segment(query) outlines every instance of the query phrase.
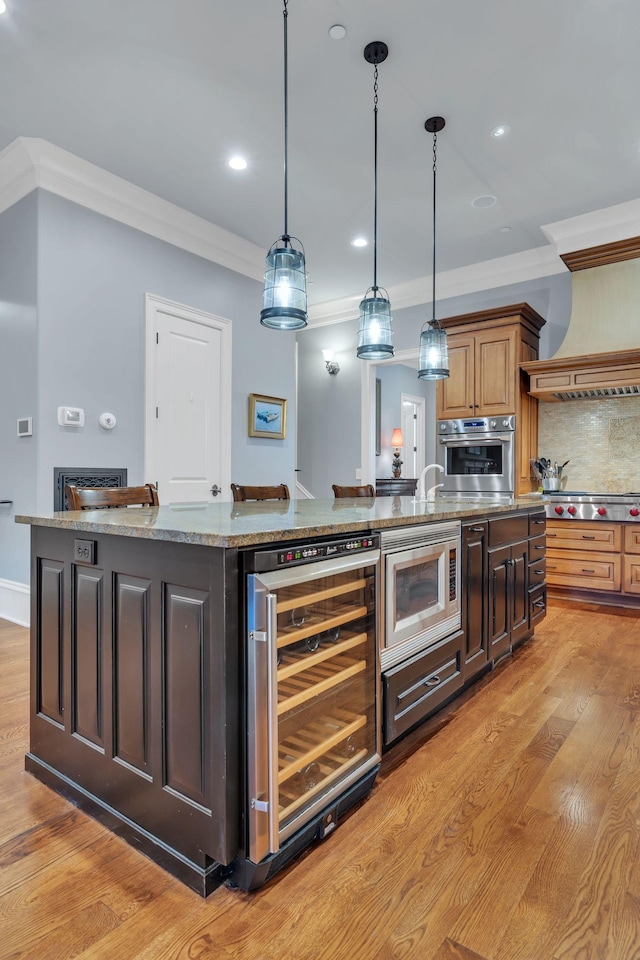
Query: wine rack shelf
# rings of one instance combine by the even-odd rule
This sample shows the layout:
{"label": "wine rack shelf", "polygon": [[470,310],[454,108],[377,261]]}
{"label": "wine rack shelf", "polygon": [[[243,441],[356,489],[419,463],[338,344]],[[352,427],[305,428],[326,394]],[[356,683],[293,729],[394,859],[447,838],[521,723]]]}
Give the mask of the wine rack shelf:
{"label": "wine rack shelf", "polygon": [[368,611],[366,606],[356,606],[345,604],[334,608],[329,616],[314,613],[314,614],[306,619],[303,626],[292,625],[291,627],[279,625],[277,643],[278,649],[315,635],[343,625],[361,618],[367,615]]}
{"label": "wine rack shelf", "polygon": [[314,721],[282,740],[279,745],[278,758],[279,769],[278,778],[279,784],[283,784],[310,764],[329,752],[366,725],[367,721],[366,715],[359,715],[345,710],[335,709],[331,715]]}
{"label": "wine rack shelf", "polygon": [[301,585],[296,588],[290,588],[290,594],[286,598],[277,602],[277,612],[280,613],[295,609],[303,605],[309,605],[339,596],[351,593],[364,588],[367,583],[366,579],[362,578],[313,592],[309,592],[308,585]]}
{"label": "wine rack shelf", "polygon": [[[318,763],[318,776],[314,783],[310,785],[301,793],[288,789],[286,785],[280,789],[279,800],[279,819],[281,823],[287,820],[300,808],[312,799],[318,793],[329,789],[333,783],[342,778],[361,763],[366,757],[368,752],[365,748],[355,751],[347,760],[342,754],[330,752]],[[289,781],[288,787],[292,786]]]}
{"label": "wine rack shelf", "polygon": [[357,659],[347,653],[337,655],[283,681],[278,684],[278,716],[283,714],[343,683],[365,670],[367,665],[366,661],[362,659]]}
{"label": "wine rack shelf", "polygon": [[293,653],[283,658],[283,665],[277,670],[278,683],[313,666],[326,660],[353,649],[366,643],[368,638],[366,633],[359,633],[354,636],[346,638],[339,642],[332,642],[330,646],[321,648],[317,652],[300,657],[296,657]]}

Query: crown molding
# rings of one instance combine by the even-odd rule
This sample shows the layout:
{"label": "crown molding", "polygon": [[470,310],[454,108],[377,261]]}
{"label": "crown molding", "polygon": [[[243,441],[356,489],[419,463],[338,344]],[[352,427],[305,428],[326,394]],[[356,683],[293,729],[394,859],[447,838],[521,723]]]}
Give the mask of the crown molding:
{"label": "crown molding", "polygon": [[640,236],[640,198],[600,209],[542,226],[541,230],[556,248],[559,255],[606,245]]}
{"label": "crown molding", "polygon": [[610,243],[562,254],[561,258],[571,272],[588,269],[593,267],[606,265],[640,257],[640,236],[636,236]]}
{"label": "crown molding", "polygon": [[[542,246],[518,253],[478,263],[437,274],[437,300],[441,301],[454,297],[568,272],[553,246]],[[361,297],[347,297],[309,307],[309,326],[313,327],[333,324],[356,318]],[[432,279],[430,275],[412,281],[387,288],[393,310],[431,303]]]}
{"label": "crown molding", "polygon": [[129,182],[42,139],[20,137],[0,153],[0,214],[36,188],[43,189],[255,280],[263,281],[265,252],[257,246]]}

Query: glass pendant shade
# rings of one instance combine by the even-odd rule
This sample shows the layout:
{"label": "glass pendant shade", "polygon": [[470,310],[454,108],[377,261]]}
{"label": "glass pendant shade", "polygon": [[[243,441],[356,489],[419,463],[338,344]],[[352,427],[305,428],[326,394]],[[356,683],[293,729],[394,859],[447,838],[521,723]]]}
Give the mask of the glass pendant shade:
{"label": "glass pendant shade", "polygon": [[307,305],[305,257],[303,252],[290,246],[275,244],[269,251],[266,258],[264,281],[263,308],[260,315],[261,324],[271,329],[288,330],[297,330],[307,326]]}
{"label": "glass pendant shade", "polygon": [[360,305],[360,314],[358,334],[357,357],[363,359],[385,359],[394,356],[391,312],[389,299],[379,295],[378,289],[372,297],[365,296]]}
{"label": "glass pendant shade", "polygon": [[446,332],[441,326],[431,325],[421,332],[419,348],[419,365],[418,378],[424,380],[435,380],[447,378],[449,374],[449,365],[447,339]]}

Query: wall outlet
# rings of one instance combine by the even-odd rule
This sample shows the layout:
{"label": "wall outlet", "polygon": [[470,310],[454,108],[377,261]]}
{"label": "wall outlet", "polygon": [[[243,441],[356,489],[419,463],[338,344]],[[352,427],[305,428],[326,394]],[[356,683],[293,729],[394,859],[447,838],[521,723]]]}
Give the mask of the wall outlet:
{"label": "wall outlet", "polygon": [[82,539],[74,539],[74,561],[82,564],[94,565],[96,561],[96,542]]}

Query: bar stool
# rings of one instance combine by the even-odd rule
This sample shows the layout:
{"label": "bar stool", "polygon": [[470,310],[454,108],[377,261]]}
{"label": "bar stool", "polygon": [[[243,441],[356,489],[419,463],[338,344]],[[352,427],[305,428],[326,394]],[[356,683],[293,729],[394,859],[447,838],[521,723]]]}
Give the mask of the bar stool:
{"label": "bar stool", "polygon": [[149,483],[142,486],[134,487],[125,487],[83,488],[71,484],[65,485],[65,494],[69,510],[106,509],[127,506],[159,506],[159,500],[157,490],[154,484]]}
{"label": "bar stool", "polygon": [[258,501],[267,500],[290,500],[289,490],[286,484],[282,484],[273,486],[249,486],[232,483],[231,488],[234,502]]}
{"label": "bar stool", "polygon": [[362,497],[375,498],[375,491],[373,485],[370,484],[358,486],[344,486],[333,484],[332,487],[335,498],[345,498]]}

